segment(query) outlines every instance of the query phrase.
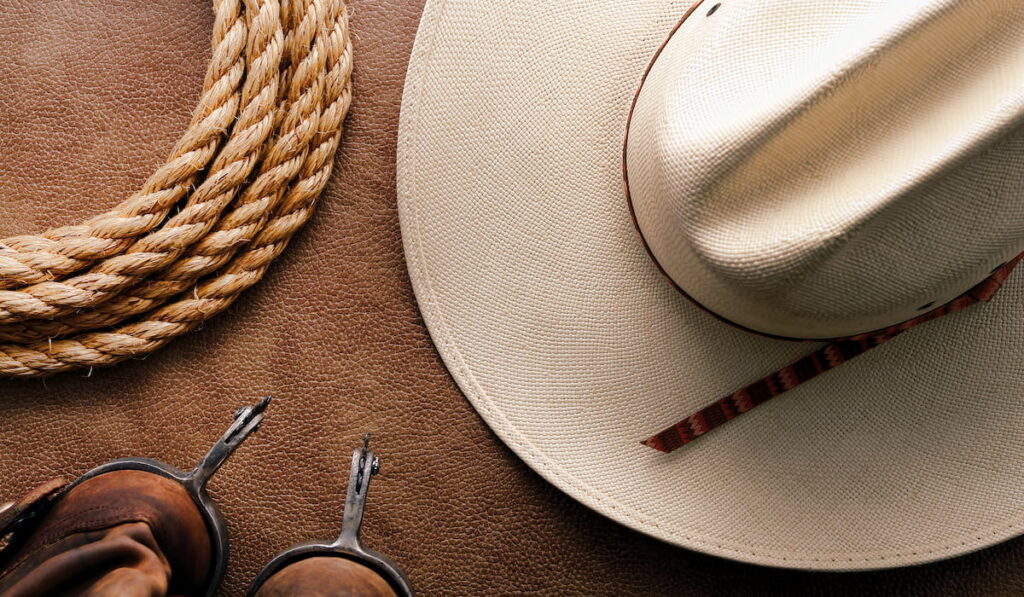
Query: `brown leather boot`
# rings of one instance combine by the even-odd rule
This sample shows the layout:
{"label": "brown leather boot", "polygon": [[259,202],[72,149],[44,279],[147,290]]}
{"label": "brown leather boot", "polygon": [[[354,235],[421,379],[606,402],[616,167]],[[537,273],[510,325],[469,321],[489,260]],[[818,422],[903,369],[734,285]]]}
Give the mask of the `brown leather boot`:
{"label": "brown leather boot", "polygon": [[322,556],[304,559],[289,565],[273,575],[256,591],[256,597],[396,597],[396,593],[384,578],[366,566],[345,558],[339,557]]}
{"label": "brown leather boot", "polygon": [[203,516],[192,498],[181,484],[162,476],[139,470],[117,470],[86,480],[58,499],[38,523],[27,540],[10,555],[0,573],[0,597],[21,597],[86,595],[101,597],[162,597],[166,595],[192,596],[207,582],[211,561],[211,536]]}
{"label": "brown leather boot", "polygon": [[270,400],[268,396],[255,405],[239,408],[230,427],[192,471],[187,473],[155,460],[136,458],[115,460],[92,470],[70,486],[58,479],[42,486],[16,504],[0,512],[0,597],[72,596],[111,597],[212,597],[223,575],[228,553],[228,537],[225,523],[206,491],[206,483],[248,436],[259,428]]}
{"label": "brown leather boot", "polygon": [[379,471],[379,460],[369,448],[370,433],[364,436],[363,445],[354,450],[340,536],[332,543],[310,542],[295,546],[272,559],[257,576],[249,590],[248,597],[414,597],[414,592],[403,572],[385,556],[365,547],[359,536],[370,481]]}

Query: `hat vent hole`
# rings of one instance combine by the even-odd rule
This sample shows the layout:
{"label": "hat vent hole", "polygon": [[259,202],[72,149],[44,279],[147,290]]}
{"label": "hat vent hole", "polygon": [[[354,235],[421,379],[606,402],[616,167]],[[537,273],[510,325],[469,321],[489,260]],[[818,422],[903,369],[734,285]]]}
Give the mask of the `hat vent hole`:
{"label": "hat vent hole", "polygon": [[706,15],[708,17],[712,16],[721,7],[721,3],[716,3],[715,5],[710,8]]}
{"label": "hat vent hole", "polygon": [[923,311],[929,309],[935,305],[935,301],[933,301],[918,307],[917,311]]}

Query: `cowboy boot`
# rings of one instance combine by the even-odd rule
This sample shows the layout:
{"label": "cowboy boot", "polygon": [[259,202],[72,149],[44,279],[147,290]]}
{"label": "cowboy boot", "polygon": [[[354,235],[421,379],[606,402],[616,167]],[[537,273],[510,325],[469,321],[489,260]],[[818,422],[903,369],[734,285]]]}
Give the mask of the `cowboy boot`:
{"label": "cowboy boot", "polygon": [[276,556],[259,574],[249,590],[249,597],[413,597],[413,591],[402,571],[386,557],[362,545],[359,535],[369,484],[372,478],[379,470],[379,461],[369,449],[369,434],[365,435],[362,446],[354,451],[340,537],[330,544],[313,542],[296,546]]}
{"label": "cowboy boot", "polygon": [[148,458],[116,460],[93,470],[69,486],[57,479],[37,489],[19,503],[0,512],[0,597],[59,596],[125,597],[212,596],[223,575],[227,557],[227,527],[205,490],[206,483],[246,437],[258,428],[269,398],[256,405],[238,410],[233,425],[189,474]]}
{"label": "cowboy boot", "polygon": [[354,561],[341,557],[320,556],[300,560],[283,568],[268,579],[254,595],[258,597],[398,597],[396,592],[384,578],[370,568]]}
{"label": "cowboy boot", "polygon": [[8,565],[0,572],[0,594],[4,597],[23,597],[43,595],[82,595],[142,597],[197,594],[210,573],[212,542],[202,514],[190,495],[181,485],[165,477],[139,470],[119,470],[89,479],[76,486],[56,502],[21,547],[10,556]]}

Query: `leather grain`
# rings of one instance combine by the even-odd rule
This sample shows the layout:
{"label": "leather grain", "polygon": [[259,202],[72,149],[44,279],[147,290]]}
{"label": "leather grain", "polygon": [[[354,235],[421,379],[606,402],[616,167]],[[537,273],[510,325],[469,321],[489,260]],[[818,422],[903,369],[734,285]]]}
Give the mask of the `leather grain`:
{"label": "leather grain", "polygon": [[[917,568],[861,574],[809,574],[737,564],[669,547],[616,525],[576,504],[529,470],[493,437],[457,390],[437,356],[419,316],[404,266],[394,192],[395,139],[404,72],[423,0],[351,0],[356,58],[356,95],[336,172],[313,219],[261,282],[225,314],[145,360],[83,375],[0,383],[0,503],[56,475],[73,478],[105,460],[130,455],[155,457],[180,467],[191,467],[227,426],[236,408],[267,392],[277,397],[262,427],[212,480],[210,489],[230,525],[233,552],[222,595],[241,596],[265,560],[297,541],[332,538],[339,529],[349,459],[364,430],[374,430],[373,448],[382,458],[382,473],[374,482],[363,533],[366,544],[398,560],[422,595],[858,595],[1018,595],[1024,593],[1024,541],[1016,540],[961,559]],[[203,0],[140,2],[125,0],[12,0],[0,14],[0,235],[39,230],[50,225],[80,221],[123,198],[160,162],[186,123],[199,92],[212,21]]]}

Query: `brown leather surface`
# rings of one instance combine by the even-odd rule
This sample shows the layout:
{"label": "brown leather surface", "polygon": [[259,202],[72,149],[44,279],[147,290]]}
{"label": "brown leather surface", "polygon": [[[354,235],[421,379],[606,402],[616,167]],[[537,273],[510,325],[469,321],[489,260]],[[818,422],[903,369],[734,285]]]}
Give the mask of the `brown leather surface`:
{"label": "brown leather surface", "polygon": [[[132,455],[156,457],[181,467],[192,466],[230,421],[234,409],[267,392],[277,397],[263,426],[210,483],[232,532],[232,558],[222,595],[242,595],[250,579],[273,554],[300,540],[334,537],[339,528],[349,459],[364,430],[373,430],[383,469],[372,488],[364,533],[367,544],[401,563],[421,595],[751,595],[800,593],[814,595],[1018,595],[1024,593],[1024,541],[1016,540],[972,556],[920,568],[860,574],[809,574],[736,564],[670,547],[620,527],[576,504],[530,471],[493,437],[457,390],[432,347],[415,305],[403,261],[394,190],[395,138],[404,71],[423,0],[352,0],[356,50],[356,98],[336,173],[317,214],[261,284],[218,319],[149,358],[107,370],[40,381],[0,382],[0,503],[56,475],[74,477],[111,458]],[[7,0],[0,19],[0,235],[40,230],[49,225],[76,222],[128,195],[161,160],[187,122],[205,67],[211,19],[204,0],[131,1]]]}

